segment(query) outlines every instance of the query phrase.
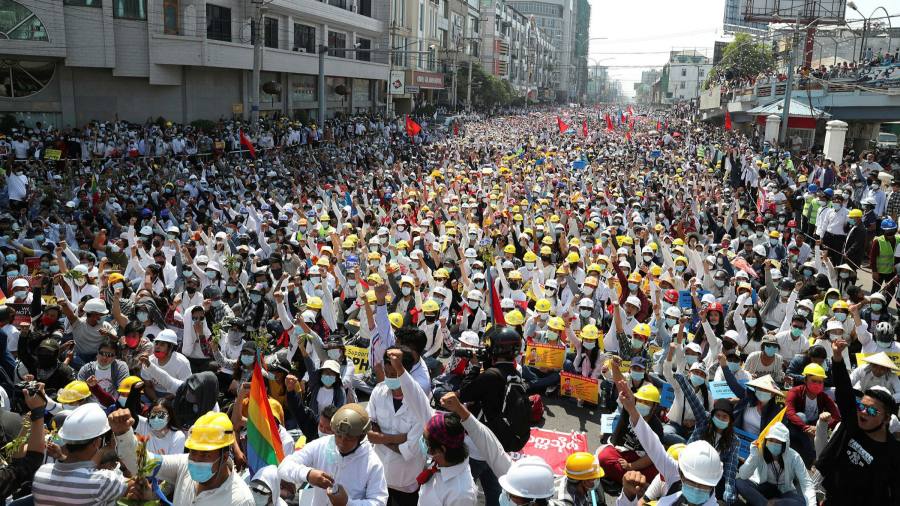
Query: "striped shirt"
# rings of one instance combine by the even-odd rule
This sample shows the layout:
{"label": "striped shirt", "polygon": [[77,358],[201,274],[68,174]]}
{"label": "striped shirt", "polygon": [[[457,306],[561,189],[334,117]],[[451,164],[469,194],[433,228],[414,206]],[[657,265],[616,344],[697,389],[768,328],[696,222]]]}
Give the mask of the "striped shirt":
{"label": "striped shirt", "polygon": [[120,471],[98,470],[92,461],[84,461],[75,463],[58,462],[41,466],[36,473],[33,481],[32,488],[35,505],[41,506],[50,505],[113,505],[126,491],[128,483]]}

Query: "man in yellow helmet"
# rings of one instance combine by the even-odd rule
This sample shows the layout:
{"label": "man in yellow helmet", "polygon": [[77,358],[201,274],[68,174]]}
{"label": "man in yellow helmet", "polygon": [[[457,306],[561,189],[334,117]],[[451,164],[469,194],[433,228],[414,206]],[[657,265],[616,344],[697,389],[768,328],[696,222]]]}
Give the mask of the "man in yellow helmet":
{"label": "man in yellow helmet", "polygon": [[[173,504],[188,504],[202,506],[218,506],[228,505],[255,506],[253,495],[248,485],[235,471],[230,448],[236,443],[232,423],[227,414],[211,411],[199,417],[192,426],[185,444],[186,454],[160,456],[155,478],[175,484]],[[117,435],[117,453],[129,469],[134,469],[136,440],[130,428],[130,414],[122,425],[129,429],[123,434],[119,434],[116,413],[110,416],[110,424]]]}
{"label": "man in yellow helmet", "polygon": [[791,447],[799,453],[808,467],[816,457],[813,443],[816,431],[816,423],[825,412],[830,415],[829,424],[832,428],[841,420],[840,412],[832,399],[824,392],[825,370],[821,365],[812,362],[803,369],[804,382],[792,388],[787,392],[785,400],[785,425],[789,426]]}

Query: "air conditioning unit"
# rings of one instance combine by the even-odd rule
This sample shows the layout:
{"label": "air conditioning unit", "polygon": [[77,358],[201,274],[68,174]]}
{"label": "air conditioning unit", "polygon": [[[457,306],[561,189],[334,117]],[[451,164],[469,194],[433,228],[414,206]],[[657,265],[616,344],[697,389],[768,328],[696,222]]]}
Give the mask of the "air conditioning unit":
{"label": "air conditioning unit", "polygon": [[298,47],[300,48],[295,48],[295,52],[296,51],[303,53],[307,53],[307,49],[303,47]]}

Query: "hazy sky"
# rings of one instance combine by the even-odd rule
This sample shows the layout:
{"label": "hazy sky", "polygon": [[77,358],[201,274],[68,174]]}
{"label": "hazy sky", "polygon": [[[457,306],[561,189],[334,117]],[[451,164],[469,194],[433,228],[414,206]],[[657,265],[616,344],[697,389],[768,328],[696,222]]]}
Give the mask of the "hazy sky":
{"label": "hazy sky", "polygon": [[[633,84],[639,81],[642,70],[650,68],[660,68],[666,63],[670,49],[693,48],[705,51],[710,58],[715,40],[729,40],[722,30],[725,0],[691,0],[676,2],[665,0],[627,0],[621,1],[591,0],[591,38],[605,37],[609,40],[590,40],[589,65],[608,65],[610,76],[621,81],[624,92],[629,96],[633,95]],[[891,15],[900,14],[900,5],[894,0],[856,0],[856,5],[867,17],[879,4],[887,7]],[[848,9],[847,19],[857,19],[859,15]],[[893,18],[894,23],[900,26],[900,18]],[[880,9],[875,17],[885,15]]]}

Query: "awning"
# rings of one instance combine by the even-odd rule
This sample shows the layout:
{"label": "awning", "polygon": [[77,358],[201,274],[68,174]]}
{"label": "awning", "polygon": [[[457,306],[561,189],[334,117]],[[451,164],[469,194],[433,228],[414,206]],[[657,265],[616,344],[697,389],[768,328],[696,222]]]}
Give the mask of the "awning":
{"label": "awning", "polygon": [[[792,99],[790,105],[790,116],[795,117],[819,119],[827,119],[832,115],[820,109],[810,107],[807,103]],[[778,115],[782,115],[784,101],[782,98],[767,105],[754,108],[748,111],[747,114],[757,116],[767,116],[773,114]]]}

